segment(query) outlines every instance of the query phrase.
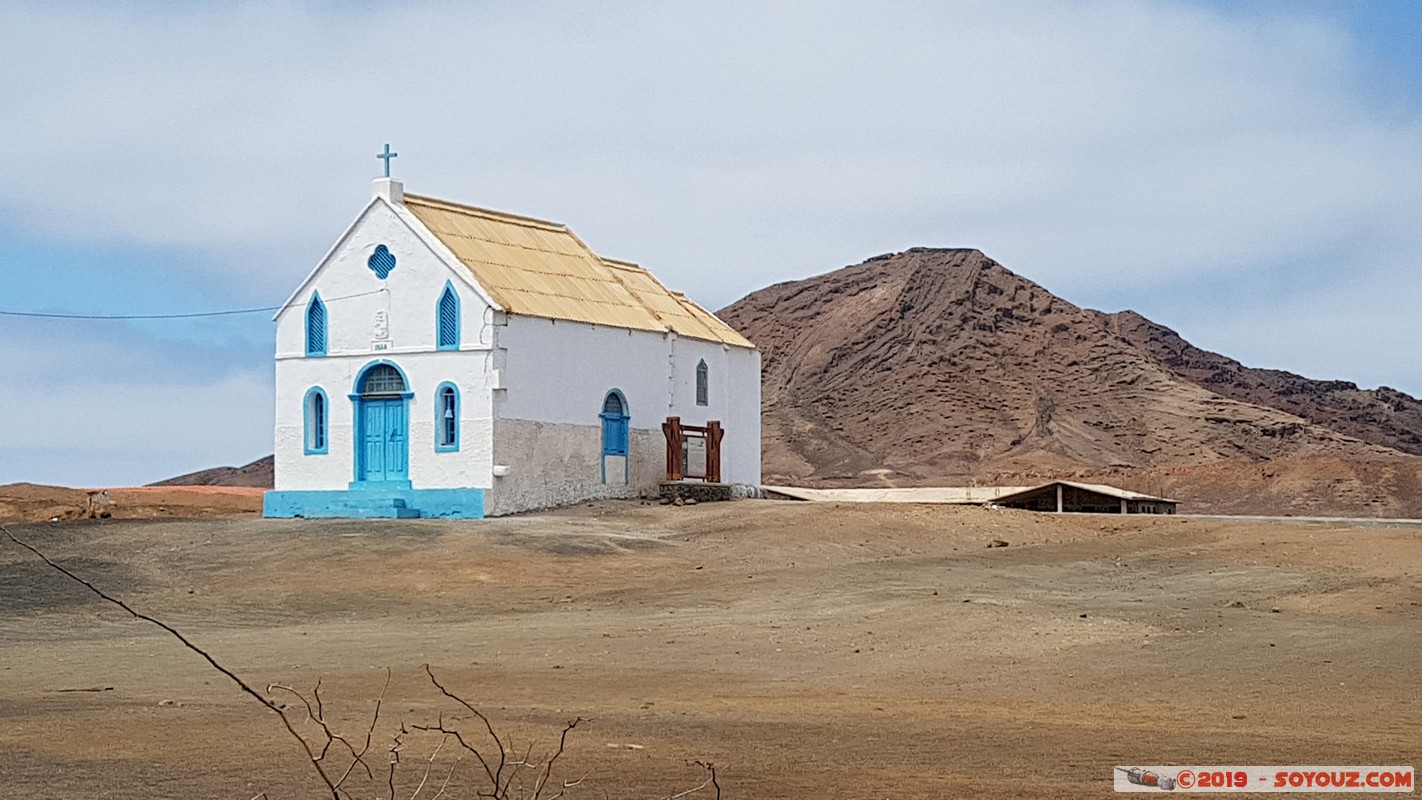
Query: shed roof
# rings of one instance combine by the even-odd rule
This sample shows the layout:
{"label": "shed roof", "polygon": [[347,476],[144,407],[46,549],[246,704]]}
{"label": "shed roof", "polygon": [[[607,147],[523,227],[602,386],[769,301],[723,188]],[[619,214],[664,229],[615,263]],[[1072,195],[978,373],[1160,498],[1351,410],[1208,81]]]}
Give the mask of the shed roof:
{"label": "shed roof", "polygon": [[773,495],[794,499],[812,501],[860,503],[910,503],[976,505],[995,501],[1003,496],[1027,491],[1027,487],[959,487],[853,488],[814,488],[766,485],[762,488]]}
{"label": "shed roof", "polygon": [[646,270],[634,264],[600,258],[565,225],[416,195],[404,194],[404,206],[470,271],[477,282],[508,313],[660,332],[748,348],[755,346],[725,323],[684,296],[669,290]]}
{"label": "shed roof", "polygon": [[775,495],[802,500],[844,502],[885,503],[981,504],[1002,502],[1048,489],[1060,484],[1120,499],[1174,503],[1178,501],[1130,491],[1107,485],[1090,484],[1058,480],[1035,486],[920,487],[900,488],[814,488],[766,485],[764,489]]}
{"label": "shed roof", "polygon": [[1083,483],[1061,480],[1055,480],[1037,486],[1019,490],[1012,493],[1003,495],[997,498],[997,502],[1006,502],[1021,496],[1053,487],[1059,484],[1107,496],[1130,501],[1152,501],[1179,504],[1176,500],[1130,491],[1107,485]]}

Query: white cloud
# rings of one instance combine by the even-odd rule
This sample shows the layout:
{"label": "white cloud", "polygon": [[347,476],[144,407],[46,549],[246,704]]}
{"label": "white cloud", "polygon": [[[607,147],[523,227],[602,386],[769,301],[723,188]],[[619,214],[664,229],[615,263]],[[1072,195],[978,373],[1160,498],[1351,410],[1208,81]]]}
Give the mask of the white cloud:
{"label": "white cloud", "polygon": [[14,39],[4,58],[13,82],[1,106],[10,145],[26,153],[0,191],[0,203],[58,237],[115,237],[224,250],[277,292],[310,265],[361,202],[379,143],[393,141],[411,188],[565,219],[603,250],[646,262],[715,305],[772,277],[813,273],[873,250],[947,237],[993,251],[1036,277],[1078,286],[1094,280],[1171,276],[1288,256],[1372,224],[1418,245],[1409,223],[1419,212],[1418,116],[1386,115],[1366,100],[1348,39],[1319,22],[1228,17],[1167,2],[1086,4],[1003,2],[934,6],[859,4],[620,5],[606,10],[429,3],[372,9],[260,4],[129,10],[56,4],[0,12]]}
{"label": "white cloud", "polygon": [[[636,3],[597,5],[424,2],[377,7],[330,4],[6,4],[0,11],[7,46],[0,54],[0,139],[9,155],[0,212],[16,225],[62,241],[128,240],[205,254],[215,297],[236,290],[280,299],[313,264],[362,204],[381,143],[402,153],[394,168],[413,191],[565,221],[604,254],[636,260],[713,308],[773,281],[815,274],[881,252],[919,245],[975,246],[1080,304],[1133,291],[1144,295],[1277,269],[1280,262],[1333,272],[1336,285],[1377,280],[1389,288],[1338,293],[1298,348],[1266,351],[1283,366],[1325,377],[1350,363],[1310,340],[1364,349],[1369,341],[1350,320],[1369,319],[1377,294],[1422,291],[1416,257],[1422,250],[1422,110],[1374,95],[1355,41],[1325,19],[1233,14],[1166,0],[1069,4],[1007,0],[953,3]],[[1237,354],[1255,334],[1285,328],[1291,313],[1220,296],[1217,316],[1243,316],[1218,345]],[[1398,341],[1422,338],[1417,315],[1377,317]],[[1169,325],[1193,311],[1164,305]],[[1342,253],[1346,261],[1321,262],[1318,253]]]}

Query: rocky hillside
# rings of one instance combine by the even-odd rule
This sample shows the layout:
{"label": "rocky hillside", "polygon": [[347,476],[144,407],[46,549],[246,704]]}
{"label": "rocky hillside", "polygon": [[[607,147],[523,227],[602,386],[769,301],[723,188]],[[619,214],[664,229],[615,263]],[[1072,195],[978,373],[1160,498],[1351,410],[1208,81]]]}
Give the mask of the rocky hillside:
{"label": "rocky hillside", "polygon": [[274,481],[274,456],[267,456],[241,467],[216,467],[148,484],[152,486],[220,486],[272,488]]}
{"label": "rocky hillside", "polygon": [[1123,338],[1180,377],[1220,395],[1245,402],[1281,410],[1356,438],[1422,456],[1422,401],[1393,389],[1361,390],[1352,382],[1314,380],[1284,371],[1245,367],[1236,360],[1192,346],[1173,330],[1153,322],[1130,310],[1112,314],[1093,312],[1105,328]]}
{"label": "rocky hillside", "polygon": [[1011,272],[974,249],[916,249],[880,257],[815,278],[767,287],[718,312],[763,349],[764,464],[767,482],[924,484],[1111,471],[1121,473],[1302,458],[1365,461],[1406,459],[1418,450],[1422,403],[1393,391],[1360,392],[1350,384],[1316,382],[1285,373],[1257,370],[1191,347],[1172,332],[1129,312],[1111,315],[1082,309]]}

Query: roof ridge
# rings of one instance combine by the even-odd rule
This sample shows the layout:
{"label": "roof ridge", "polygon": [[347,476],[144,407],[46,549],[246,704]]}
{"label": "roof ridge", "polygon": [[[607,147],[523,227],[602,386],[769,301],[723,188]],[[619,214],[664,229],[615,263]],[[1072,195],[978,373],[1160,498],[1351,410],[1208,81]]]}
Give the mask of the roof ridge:
{"label": "roof ridge", "polygon": [[650,271],[638,264],[634,262],[622,259],[611,258],[602,256],[598,256],[602,261],[610,266],[622,268],[630,268],[650,273]]}
{"label": "roof ridge", "polygon": [[448,210],[454,210],[511,222],[518,224],[531,224],[561,232],[572,233],[566,224],[534,217],[459,203],[431,197],[406,193],[404,197],[407,203],[412,200],[419,204],[435,206],[441,206]]}

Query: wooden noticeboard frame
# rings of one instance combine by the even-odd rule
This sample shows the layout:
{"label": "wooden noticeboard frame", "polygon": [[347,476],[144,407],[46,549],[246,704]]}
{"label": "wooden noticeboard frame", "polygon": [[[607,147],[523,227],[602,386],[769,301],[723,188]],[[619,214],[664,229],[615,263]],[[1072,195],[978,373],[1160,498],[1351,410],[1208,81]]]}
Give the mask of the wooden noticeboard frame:
{"label": "wooden noticeboard frame", "polygon": [[680,481],[687,477],[684,460],[684,444],[688,437],[705,439],[706,468],[703,480],[712,483],[721,483],[721,443],[724,433],[718,420],[709,420],[706,426],[683,425],[678,417],[668,417],[662,426],[666,442],[666,469],[668,481]]}

